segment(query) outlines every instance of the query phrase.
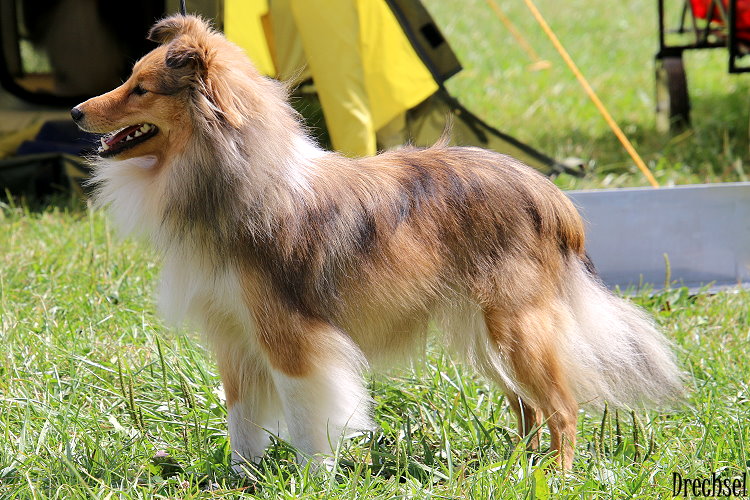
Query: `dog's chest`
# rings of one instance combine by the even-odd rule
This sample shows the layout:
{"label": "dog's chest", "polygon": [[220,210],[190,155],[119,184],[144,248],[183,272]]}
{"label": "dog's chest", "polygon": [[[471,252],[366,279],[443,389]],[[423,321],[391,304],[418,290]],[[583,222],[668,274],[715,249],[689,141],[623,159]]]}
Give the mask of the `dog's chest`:
{"label": "dog's chest", "polygon": [[178,255],[168,255],[164,262],[159,289],[159,310],[169,324],[179,325],[186,321],[193,323],[205,330],[208,325],[218,321],[245,324],[251,322],[243,297],[240,281],[236,270],[229,266],[219,270],[200,262],[200,260]]}

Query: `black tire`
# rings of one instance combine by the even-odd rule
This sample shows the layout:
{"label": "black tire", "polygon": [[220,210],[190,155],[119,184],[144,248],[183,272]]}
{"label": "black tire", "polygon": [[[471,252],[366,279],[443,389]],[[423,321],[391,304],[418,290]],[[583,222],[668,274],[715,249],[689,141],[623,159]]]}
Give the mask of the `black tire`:
{"label": "black tire", "polygon": [[665,132],[678,133],[690,127],[690,106],[686,75],[681,56],[670,56],[656,59],[656,125],[658,131]]}

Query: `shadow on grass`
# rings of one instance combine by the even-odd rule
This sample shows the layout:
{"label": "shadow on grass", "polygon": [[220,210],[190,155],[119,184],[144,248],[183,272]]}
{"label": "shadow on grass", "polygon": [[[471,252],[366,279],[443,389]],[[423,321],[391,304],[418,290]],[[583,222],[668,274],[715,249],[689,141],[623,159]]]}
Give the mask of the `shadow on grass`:
{"label": "shadow on grass", "polygon": [[12,193],[8,191],[0,193],[0,217],[12,218],[16,216],[20,216],[34,214],[39,214],[50,211],[75,212],[82,212],[86,210],[86,201],[80,196],[74,193],[63,190],[57,190],[51,193],[43,194],[24,192],[16,192]]}

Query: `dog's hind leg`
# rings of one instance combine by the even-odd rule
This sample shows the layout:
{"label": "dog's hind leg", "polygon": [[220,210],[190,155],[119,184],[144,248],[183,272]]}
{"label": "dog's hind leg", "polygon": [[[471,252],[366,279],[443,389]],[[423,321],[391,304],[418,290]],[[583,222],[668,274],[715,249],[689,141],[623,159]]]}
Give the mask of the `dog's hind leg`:
{"label": "dog's hind leg", "polygon": [[511,408],[516,416],[518,428],[518,432],[521,439],[528,438],[527,450],[536,451],[539,447],[539,434],[542,423],[542,413],[522,399],[521,397],[511,391],[506,390],[505,393]]}
{"label": "dog's hind leg", "polygon": [[514,392],[516,385],[511,369],[503,359],[503,354],[499,349],[494,335],[489,330],[489,324],[481,308],[472,302],[462,307],[451,310],[450,314],[440,317],[443,328],[448,334],[451,350],[473,365],[481,374],[500,388],[507,397],[509,405],[517,419],[518,435],[521,440],[527,439],[527,449],[533,451],[539,448],[539,430],[542,424],[542,412]]}
{"label": "dog's hind leg", "polygon": [[542,423],[542,412],[538,410],[509,388],[507,382],[502,375],[498,371],[495,363],[485,361],[478,366],[484,376],[493,382],[502,389],[515,416],[517,421],[518,435],[521,440],[528,438],[527,449],[530,451],[536,451],[539,447],[539,434]]}
{"label": "dog's hind leg", "polygon": [[484,315],[491,342],[497,347],[499,363],[505,365],[501,377],[511,378],[505,385],[511,387],[522,401],[510,404],[519,418],[520,433],[528,432],[529,427],[534,428],[540,421],[539,411],[543,412],[550,430],[552,450],[557,451],[559,464],[567,469],[571,468],[576,438],[576,429],[578,405],[571,393],[564,370],[558,358],[555,343],[555,326],[553,305],[541,305],[534,307],[507,308],[495,307],[485,308]]}

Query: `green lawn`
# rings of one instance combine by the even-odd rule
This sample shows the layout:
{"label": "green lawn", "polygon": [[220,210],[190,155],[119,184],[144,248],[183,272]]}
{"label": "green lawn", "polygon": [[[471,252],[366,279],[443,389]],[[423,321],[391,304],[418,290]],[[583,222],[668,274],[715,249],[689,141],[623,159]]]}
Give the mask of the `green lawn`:
{"label": "green lawn", "polygon": [[[683,289],[634,298],[653,313],[675,344],[691,389],[685,406],[662,412],[581,415],[576,459],[571,474],[555,472],[544,454],[530,456],[514,445],[515,423],[499,391],[432,348],[425,364],[370,379],[380,431],[347,443],[332,474],[297,467],[290,447],[278,442],[256,472],[254,481],[242,481],[230,472],[223,401],[215,364],[190,333],[165,329],[154,312],[153,291],[160,264],[150,250],[131,241],[119,241],[102,214],[92,213],[74,201],[56,200],[42,207],[34,203],[4,203],[0,209],[0,342],[0,498],[234,498],[240,493],[261,498],[542,498],[553,497],[648,498],[671,497],[673,471],[685,477],[739,477],[749,467],[750,428],[748,291],[691,296]],[[673,139],[654,133],[652,58],[656,43],[655,1],[601,2],[539,0],[540,9],[663,184],[744,180],[743,167],[748,160],[748,77],[727,75],[723,51],[690,54],[687,60],[695,131]],[[586,159],[591,171],[583,180],[562,176],[556,180],[564,188],[639,185],[646,184],[519,1],[502,4],[552,68],[538,73],[526,70],[529,61],[482,0],[426,1],[466,67],[448,86],[467,106],[495,125],[557,157],[576,156]],[[157,464],[154,455],[166,450],[174,462]]]}

